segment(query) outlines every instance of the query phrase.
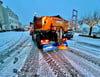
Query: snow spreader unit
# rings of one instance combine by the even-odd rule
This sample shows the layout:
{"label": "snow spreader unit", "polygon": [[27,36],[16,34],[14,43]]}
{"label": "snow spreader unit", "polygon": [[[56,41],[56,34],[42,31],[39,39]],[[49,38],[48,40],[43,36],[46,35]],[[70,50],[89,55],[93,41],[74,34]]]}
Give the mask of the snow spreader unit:
{"label": "snow spreader unit", "polygon": [[34,16],[32,29],[31,30],[32,34],[31,32],[32,38],[32,40],[36,41],[38,48],[43,50],[44,52],[53,50],[58,49],[67,49],[68,46],[67,39],[66,37],[62,37],[65,31],[68,31],[68,21],[67,21],[59,16],[59,15],[55,16],[46,16],[38,17]]}

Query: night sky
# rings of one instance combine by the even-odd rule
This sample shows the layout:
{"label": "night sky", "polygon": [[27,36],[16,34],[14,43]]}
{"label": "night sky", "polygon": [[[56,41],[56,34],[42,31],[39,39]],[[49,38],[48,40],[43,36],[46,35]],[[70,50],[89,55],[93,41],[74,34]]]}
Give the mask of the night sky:
{"label": "night sky", "polygon": [[3,2],[3,6],[7,7],[5,6],[7,6],[13,10],[11,11],[13,11],[19,16],[19,20],[21,21],[23,25],[29,24],[29,22],[33,20],[34,12],[38,13],[37,14],[37,16],[49,16],[58,15],[58,14],[63,18],[67,20],[71,19],[72,15],[72,10],[74,9],[78,10],[78,18],[82,17],[80,16],[85,16],[91,14],[95,11],[100,11],[100,0],[2,0]]}

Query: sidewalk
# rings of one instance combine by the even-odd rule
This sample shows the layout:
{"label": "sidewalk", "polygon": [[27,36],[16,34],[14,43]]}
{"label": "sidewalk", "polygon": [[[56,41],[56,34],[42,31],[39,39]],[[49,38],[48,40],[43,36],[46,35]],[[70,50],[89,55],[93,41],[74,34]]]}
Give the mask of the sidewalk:
{"label": "sidewalk", "polygon": [[94,39],[96,38],[84,37],[79,35],[79,33],[75,33],[74,36],[73,40],[80,42],[82,42],[91,44],[100,46],[100,39],[98,38]]}

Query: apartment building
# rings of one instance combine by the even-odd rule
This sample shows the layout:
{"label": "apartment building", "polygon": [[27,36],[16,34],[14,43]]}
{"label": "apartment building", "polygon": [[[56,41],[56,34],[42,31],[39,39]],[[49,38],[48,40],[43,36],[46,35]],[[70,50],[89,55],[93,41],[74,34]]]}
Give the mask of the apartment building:
{"label": "apartment building", "polygon": [[12,30],[18,27],[19,25],[19,19],[17,15],[8,7],[6,7],[6,8],[2,6],[3,2],[1,0],[0,2],[0,30],[3,31]]}

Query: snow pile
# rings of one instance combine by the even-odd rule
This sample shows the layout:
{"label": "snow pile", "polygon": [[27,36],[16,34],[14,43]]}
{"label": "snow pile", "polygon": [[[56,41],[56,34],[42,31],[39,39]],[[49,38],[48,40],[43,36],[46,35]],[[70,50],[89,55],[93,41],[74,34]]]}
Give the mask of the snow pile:
{"label": "snow pile", "polygon": [[81,28],[82,33],[87,34],[88,34],[90,29],[89,25],[85,24],[83,24],[82,23]]}
{"label": "snow pile", "polygon": [[100,23],[98,23],[95,25],[100,27]]}
{"label": "snow pile", "polygon": [[93,27],[92,32],[100,32],[100,23],[99,23],[94,26]]}

